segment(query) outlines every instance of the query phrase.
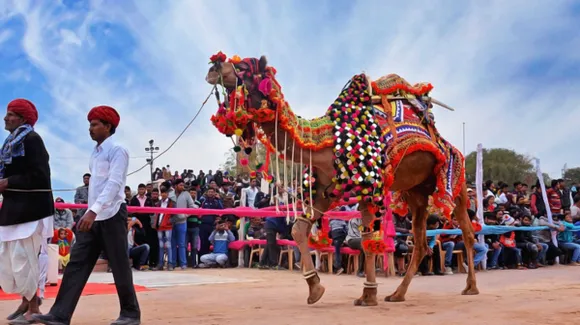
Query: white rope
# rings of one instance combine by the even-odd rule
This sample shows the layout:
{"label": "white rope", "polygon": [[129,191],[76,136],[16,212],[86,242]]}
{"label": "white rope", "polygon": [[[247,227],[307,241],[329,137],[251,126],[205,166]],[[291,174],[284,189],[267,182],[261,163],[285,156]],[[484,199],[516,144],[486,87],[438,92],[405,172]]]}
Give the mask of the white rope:
{"label": "white rope", "polygon": [[[294,181],[295,177],[294,172],[295,164],[294,160],[295,156],[295,151],[296,139],[294,139],[292,148],[291,163],[291,171],[290,169],[291,181],[292,185],[286,187],[293,189],[294,193],[292,194],[296,194],[297,189],[293,188],[294,186]],[[297,206],[296,201],[297,200],[293,199],[292,203],[294,218],[295,220],[297,217]],[[290,222],[290,218],[288,214],[287,219],[287,223],[289,224]]]}
{"label": "white rope", "polygon": [[[300,172],[299,180],[300,182],[298,187],[301,191],[303,188],[304,180],[304,171],[303,154],[304,148],[301,148],[300,153],[300,163],[299,174]],[[302,203],[304,203],[304,195],[303,191],[302,190],[301,194]],[[301,131],[301,137],[303,140],[304,133],[303,128]]]}
{"label": "white rope", "polygon": [[284,132],[284,156],[283,177],[284,181],[282,185],[282,186],[284,190],[284,194],[286,198],[284,203],[286,206],[286,221],[288,225],[290,221],[290,206],[289,208],[287,197],[288,197],[288,193],[286,193],[288,188],[287,183],[288,185],[287,174],[287,159],[288,161],[287,152],[287,146],[288,132]]}
{"label": "white rope", "polygon": [[[279,162],[278,138],[278,124],[279,120],[278,118],[279,114],[279,110],[276,110],[275,129],[275,141],[276,161],[276,174],[275,179],[276,177],[276,182],[274,183],[278,184],[280,183]],[[276,195],[275,202],[275,208],[277,213],[280,213],[278,195]]]}
{"label": "white rope", "polygon": [[313,197],[313,189],[314,191],[313,184],[314,186],[313,177],[312,156],[312,149],[310,149],[309,164],[309,171],[310,171],[309,175],[310,181],[309,180],[310,189],[309,194],[310,198],[310,202],[311,218],[315,217],[314,216]]}

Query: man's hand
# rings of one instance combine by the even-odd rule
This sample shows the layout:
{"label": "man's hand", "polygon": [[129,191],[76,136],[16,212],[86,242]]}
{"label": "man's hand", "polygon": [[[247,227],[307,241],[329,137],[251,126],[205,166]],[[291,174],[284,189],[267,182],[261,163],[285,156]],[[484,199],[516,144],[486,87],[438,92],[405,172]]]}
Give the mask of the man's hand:
{"label": "man's hand", "polygon": [[5,177],[4,179],[0,179],[0,193],[4,192],[8,186],[8,181]]}
{"label": "man's hand", "polygon": [[91,227],[95,220],[96,216],[96,215],[93,211],[89,210],[87,210],[85,214],[80,218],[77,228],[81,231],[86,232],[90,231]]}
{"label": "man's hand", "polygon": [[432,256],[433,254],[433,248],[429,247],[427,249],[427,254],[428,256]]}
{"label": "man's hand", "polygon": [[536,245],[538,249],[538,251],[542,251],[542,249],[543,249],[541,244],[537,243],[539,244],[536,244]]}

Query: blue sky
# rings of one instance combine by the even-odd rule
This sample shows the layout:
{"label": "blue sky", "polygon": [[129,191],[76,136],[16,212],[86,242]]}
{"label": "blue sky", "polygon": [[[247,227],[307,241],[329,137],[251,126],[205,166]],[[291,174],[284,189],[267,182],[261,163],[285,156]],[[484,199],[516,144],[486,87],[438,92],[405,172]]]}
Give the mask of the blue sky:
{"label": "blue sky", "polygon": [[[35,102],[40,112],[37,130],[43,137],[50,153],[54,188],[71,188],[80,184],[93,144],[88,136],[86,114],[92,106],[106,104],[116,107],[122,116],[117,139],[128,147],[131,157],[130,171],[146,163],[144,147],[151,138],[163,149],[170,144],[197,110],[210,89],[204,80],[209,56],[220,50],[231,56],[237,54],[243,57],[267,55],[270,64],[276,68],[287,99],[297,113],[306,117],[321,115],[350,77],[363,71],[375,78],[395,72],[411,82],[428,81],[435,86],[433,96],[455,108],[455,113],[436,108],[435,115],[439,131],[458,148],[462,147],[462,122],[466,122],[466,147],[469,152],[480,142],[486,147],[506,147],[542,159],[543,169],[556,178],[563,165],[580,166],[580,155],[576,145],[580,115],[580,33],[580,5],[573,1],[407,1],[184,1],[147,1],[2,0],[0,4],[0,105],[6,105],[12,98],[25,97]],[[216,169],[232,144],[211,126],[209,118],[217,107],[211,100],[184,137],[157,162],[179,169]],[[149,178],[147,168],[127,180],[133,187]]]}

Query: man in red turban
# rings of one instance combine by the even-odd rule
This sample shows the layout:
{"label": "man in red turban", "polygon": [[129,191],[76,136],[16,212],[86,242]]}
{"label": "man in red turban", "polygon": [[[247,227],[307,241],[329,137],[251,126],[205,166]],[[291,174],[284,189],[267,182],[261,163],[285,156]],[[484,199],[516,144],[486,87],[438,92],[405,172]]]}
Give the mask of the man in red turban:
{"label": "man in red turban", "polygon": [[110,106],[96,106],[88,114],[90,136],[96,143],[89,162],[91,178],[88,191],[88,208],[77,224],[76,244],[71,249],[69,262],[64,270],[62,281],[55,301],[49,313],[45,315],[33,315],[33,319],[42,324],[57,325],[69,325],[78,301],[97,260],[98,255],[102,252],[106,255],[113,274],[121,309],[119,318],[110,325],[140,325],[141,313],[133,283],[132,271],[129,262],[128,230],[127,225],[128,211],[123,192],[126,182],[129,160],[129,152],[115,140],[114,134],[120,120],[119,114]]}
{"label": "man in red turban", "polygon": [[89,111],[88,116],[88,121],[90,122],[95,119],[103,121],[111,124],[114,128],[118,127],[120,121],[120,117],[117,111],[113,108],[109,106],[96,106]]}
{"label": "man in red turban", "polygon": [[34,126],[38,119],[38,112],[34,104],[28,100],[24,99],[15,99],[9,103],[7,107],[7,111],[12,112],[18,115],[24,119],[26,124]]}
{"label": "man in red turban", "polygon": [[[41,269],[47,264],[39,256],[52,234],[54,215],[54,204],[51,188],[49,156],[40,135],[34,131],[33,127],[38,119],[38,113],[33,103],[24,99],[16,99],[8,104],[6,116],[4,118],[6,130],[10,132],[0,150],[0,192],[4,198],[0,210],[0,285],[4,292],[17,294],[22,297],[20,305],[15,312],[8,316],[11,324],[25,324],[31,322],[32,314],[40,313],[40,300],[37,294],[41,277]],[[46,285],[46,281],[40,285]]]}

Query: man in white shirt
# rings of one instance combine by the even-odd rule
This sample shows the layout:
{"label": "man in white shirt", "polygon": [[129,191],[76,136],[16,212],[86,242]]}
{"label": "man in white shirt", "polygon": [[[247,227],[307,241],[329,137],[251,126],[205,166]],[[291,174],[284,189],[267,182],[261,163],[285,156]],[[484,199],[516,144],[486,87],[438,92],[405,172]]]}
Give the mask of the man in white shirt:
{"label": "man in white shirt", "polygon": [[114,142],[112,137],[120,121],[119,115],[113,108],[106,106],[99,106],[92,109],[88,114],[90,136],[97,144],[90,158],[90,171],[92,176],[89,186],[88,210],[79,221],[76,242],[71,251],[70,261],[65,269],[60,289],[53,305],[48,315],[34,315],[34,319],[42,324],[57,325],[68,325],[82,292],[102,250],[106,253],[113,274],[121,308],[120,317],[110,325],[140,325],[140,311],[134,287],[127,248],[127,209],[124,192],[128,168],[129,155],[127,150]]}
{"label": "man in white shirt", "polygon": [[51,236],[54,210],[54,205],[51,187],[49,157],[42,139],[34,130],[34,126],[38,119],[38,112],[32,102],[24,99],[16,99],[8,104],[5,119],[5,129],[10,132],[0,151],[0,192],[4,198],[0,210],[0,285],[5,293],[16,293],[22,297],[21,303],[17,310],[8,317],[10,324],[24,324],[30,322],[33,314],[40,313],[37,292],[40,278],[39,255],[43,241],[46,243],[46,238]]}
{"label": "man in white shirt", "polygon": [[256,179],[252,179],[250,183],[250,187],[241,190],[245,192],[245,196],[247,200],[246,204],[248,204],[246,206],[253,208],[255,208],[255,199],[258,192],[260,192],[259,188],[257,186],[257,181]]}

